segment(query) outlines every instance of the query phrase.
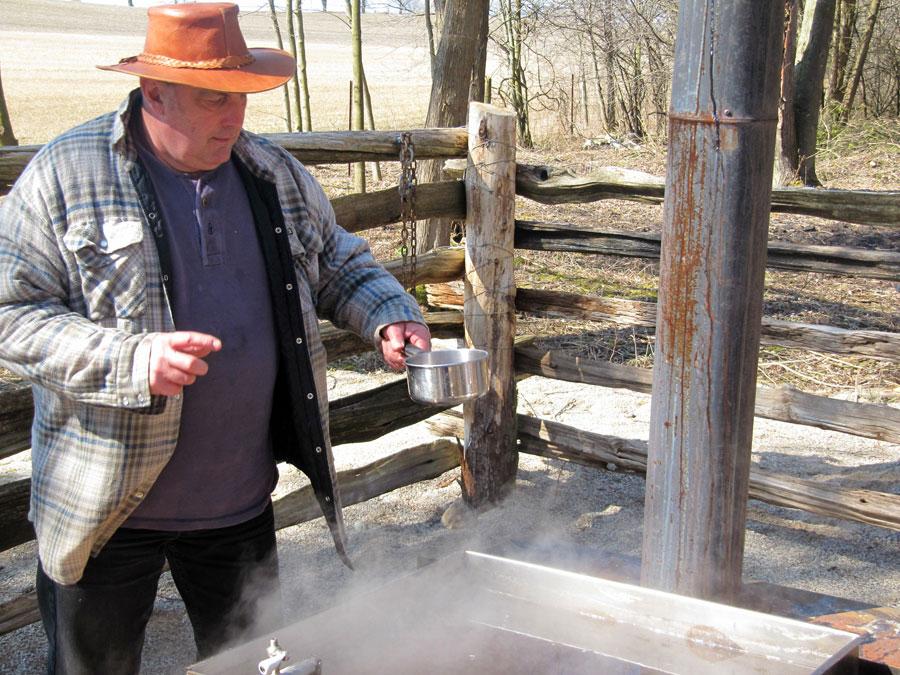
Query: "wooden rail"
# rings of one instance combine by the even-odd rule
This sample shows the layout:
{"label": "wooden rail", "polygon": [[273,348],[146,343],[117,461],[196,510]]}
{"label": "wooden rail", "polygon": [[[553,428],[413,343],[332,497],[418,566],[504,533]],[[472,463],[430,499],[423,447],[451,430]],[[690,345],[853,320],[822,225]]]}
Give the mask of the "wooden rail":
{"label": "wooden rail", "polygon": [[[762,317],[762,343],[810,350],[818,352],[857,356],[890,361],[900,361],[900,334],[892,332],[842,329],[830,326],[786,321]],[[555,291],[518,287],[516,295],[516,307],[520,311],[551,318],[614,322],[620,325],[654,327],[656,323],[657,303],[610,297],[598,297]],[[462,296],[458,289],[448,285],[436,285],[429,289],[429,303],[437,307],[453,308],[462,306]]]}
{"label": "wooden rail", "polygon": [[[900,410],[885,406],[855,403],[811,395],[788,388],[771,389],[757,388],[756,414],[761,417],[807,425],[893,442],[900,442]],[[330,402],[332,440],[336,444],[367,441],[430,417],[444,408],[413,403],[408,397],[405,379],[400,379],[377,388]],[[529,344],[527,339],[520,339],[515,349],[515,367],[517,376],[538,375],[550,378],[599,386],[625,388],[646,393],[651,392],[652,370],[613,364],[603,361],[569,357]],[[26,518],[30,480],[25,479],[0,485],[0,551],[30,540],[34,535]],[[16,391],[19,400],[31,397],[27,387],[19,386],[6,392]]]}
{"label": "wooden rail", "polygon": [[[900,531],[900,495],[871,490],[846,489],[808,480],[794,478],[752,467],[750,481],[750,497],[777,506],[801,509],[808,512]],[[647,466],[647,443],[642,440],[609,436],[586,431],[560,423],[518,414],[518,431],[520,451],[536,455],[567,460],[603,469],[626,470],[644,474]],[[437,416],[427,423],[434,435],[462,438],[462,420],[458,413],[451,411]]]}
{"label": "wooden rail", "polygon": [[[619,199],[662,204],[665,189],[663,179],[647,173],[609,166],[579,177],[555,167],[518,164],[516,183],[517,194],[545,204],[580,203],[609,199]],[[775,188],[772,192],[772,211],[814,216],[848,222],[895,227],[900,223],[900,191],[829,190],[812,188]],[[319,132],[301,134],[268,134],[264,136],[288,149],[297,159],[308,164],[345,163],[360,161],[391,161],[399,158],[399,131]],[[416,158],[462,158],[466,155],[467,133],[464,129],[423,129],[412,131]],[[0,194],[6,193],[41,146],[0,146]],[[454,204],[453,188],[446,185],[428,197],[450,200],[448,217],[460,217],[460,208]],[[459,164],[449,164],[449,173],[460,172]],[[383,206],[379,211],[381,219],[387,217]]]}

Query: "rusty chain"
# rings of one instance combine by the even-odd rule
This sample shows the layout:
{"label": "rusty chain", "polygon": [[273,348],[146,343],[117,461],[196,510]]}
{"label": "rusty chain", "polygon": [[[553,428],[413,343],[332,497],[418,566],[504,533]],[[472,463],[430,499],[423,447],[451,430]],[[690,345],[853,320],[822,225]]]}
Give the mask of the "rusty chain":
{"label": "rusty chain", "polygon": [[402,132],[400,139],[400,153],[401,173],[398,189],[400,199],[401,231],[400,251],[402,258],[402,270],[401,277],[406,288],[415,296],[416,262],[416,248],[417,244],[416,235],[416,197],[417,177],[416,172],[417,166],[411,132]]}

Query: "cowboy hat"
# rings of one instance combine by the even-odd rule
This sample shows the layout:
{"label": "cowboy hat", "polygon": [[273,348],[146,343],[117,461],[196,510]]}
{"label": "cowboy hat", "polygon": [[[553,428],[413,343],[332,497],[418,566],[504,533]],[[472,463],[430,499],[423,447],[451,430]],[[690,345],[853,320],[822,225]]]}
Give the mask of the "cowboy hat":
{"label": "cowboy hat", "polygon": [[141,54],[123,59],[116,65],[96,66],[101,69],[121,72],[146,78],[224,92],[251,93],[265,91],[280,86],[295,74],[295,61],[290,54],[282,50],[266,48],[247,48],[238,23],[238,7],[231,3],[194,3],[152,7],[147,10],[149,19],[144,49]]}

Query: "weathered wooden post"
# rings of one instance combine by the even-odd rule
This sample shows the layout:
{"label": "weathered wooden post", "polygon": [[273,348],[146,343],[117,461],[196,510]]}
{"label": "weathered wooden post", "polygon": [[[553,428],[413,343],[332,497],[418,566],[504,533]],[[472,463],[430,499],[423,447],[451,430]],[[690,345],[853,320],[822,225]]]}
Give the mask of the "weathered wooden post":
{"label": "weathered wooden post", "polygon": [[783,25],[783,0],[681,0],[669,121],[669,144],[653,388],[643,541],[642,582],[649,586],[702,597],[729,599],[740,589],[769,210],[779,86],[780,48]]}
{"label": "weathered wooden post", "polygon": [[487,501],[496,502],[514,485],[518,460],[516,441],[516,393],[513,367],[515,330],[515,283],[513,273],[515,176],[515,114],[486,104],[474,102],[469,105],[469,150],[465,181],[467,202],[464,313],[467,344],[489,351],[490,386],[485,396],[464,405],[465,431],[465,446],[462,460],[463,498],[470,506],[478,506]]}

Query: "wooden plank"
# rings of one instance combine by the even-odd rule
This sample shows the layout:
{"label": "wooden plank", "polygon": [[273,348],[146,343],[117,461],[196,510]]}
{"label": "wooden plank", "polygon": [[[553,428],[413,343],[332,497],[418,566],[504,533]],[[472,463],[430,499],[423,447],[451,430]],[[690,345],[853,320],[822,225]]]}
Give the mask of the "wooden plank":
{"label": "wooden plank", "polygon": [[435,406],[420,404],[409,399],[406,377],[392,382],[348,396],[337,399],[329,403],[329,413],[332,445],[371,441],[393,431],[419,422],[451,406]]}
{"label": "wooden plank", "polygon": [[[354,232],[401,221],[400,202],[397,187],[363,194],[352,194],[336,198],[331,201],[336,217],[336,222],[349,231]],[[465,219],[465,189],[462,181],[444,181],[435,183],[423,183],[416,187],[416,216],[420,219],[443,217]]]}
{"label": "wooden plank", "polygon": [[[518,249],[605,254],[658,259],[660,255],[660,236],[656,234],[570,224],[517,220],[515,245]],[[806,245],[780,241],[768,241],[767,268],[820,273],[895,281],[900,280],[900,253],[892,250],[876,250],[853,247]]]}
{"label": "wooden plank", "polygon": [[[753,467],[750,472],[749,497],[777,506],[794,508],[829,517],[900,531],[900,495],[865,489],[847,489],[810,480],[791,477]],[[639,439],[630,439],[594,433],[560,423],[519,414],[518,419],[519,451],[535,455],[566,460],[606,470],[630,471],[645,475],[647,464],[647,443]],[[457,411],[448,411],[429,420],[428,425],[433,434],[459,438],[463,431],[462,419]]]}
{"label": "wooden plank", "polygon": [[[417,423],[447,408],[449,406],[428,406],[414,402],[409,398],[405,377],[393,382],[349,396],[336,399],[329,403],[331,438],[333,445],[348,443],[371,441],[397,429]],[[4,550],[33,539],[35,535],[27,518],[30,484],[30,478],[0,485],[0,551]]]}
{"label": "wooden plank", "polygon": [[31,480],[26,478],[0,484],[0,552],[34,539],[34,530],[27,518],[29,503]]}
{"label": "wooden plank", "polygon": [[[578,177],[565,170],[547,166],[522,166],[517,173],[517,194],[544,204],[584,203],[608,199],[615,199],[662,204],[665,192],[664,179],[646,173],[613,167],[604,167]],[[779,188],[771,190],[771,211],[798,214],[869,225],[896,227],[900,221],[900,191],[877,191],[810,188]]]}
{"label": "wooden plank", "polygon": [[[459,465],[460,450],[455,439],[440,439],[404,450],[360,468],[337,472],[337,482],[341,494],[342,504],[346,507],[418,482],[435,478]],[[320,517],[322,513],[310,486],[306,485],[274,502],[276,530]]]}
{"label": "wooden plank", "polygon": [[[847,401],[805,393],[787,386],[776,388],[757,387],[754,415],[780,421],[806,425],[894,443],[900,442],[900,410],[891,406]],[[620,387],[650,394],[651,370],[575,357],[568,357],[558,352],[519,343],[516,348],[516,371],[522,373],[528,373],[568,381],[603,386]]]}
{"label": "wooden plank", "polygon": [[[881,360],[900,361],[900,334],[881,331],[840,329],[836,327],[787,321],[762,317],[761,344],[791,347],[826,353],[861,356]],[[541,289],[517,288],[516,310],[552,318],[609,321],[620,325],[656,327],[657,303],[610,297],[596,297]],[[438,286],[433,295],[436,306],[449,307],[462,305],[462,296],[449,286]]]}
{"label": "wooden plank", "polygon": [[34,412],[33,401],[30,384],[23,382],[0,381],[0,459],[7,457],[29,448],[31,436],[30,428]]}
{"label": "wooden plank", "polygon": [[465,182],[467,211],[466,218],[464,317],[467,344],[488,351],[490,377],[487,392],[479,398],[464,405],[466,450],[462,462],[463,501],[475,507],[500,501],[515,484],[518,459],[515,429],[516,390],[513,364],[516,318],[513,252],[515,197],[515,114],[489,105],[474,102],[469,105],[469,156]]}
{"label": "wooden plank", "polygon": [[[379,496],[408,485],[435,478],[459,465],[459,447],[453,439],[439,439],[403,450],[365,466],[337,472],[337,481],[341,494],[342,502],[345,507]],[[274,501],[275,525],[277,530],[321,517],[322,513],[310,485],[306,485]],[[0,636],[40,620],[36,594],[32,592],[0,605]]]}
{"label": "wooden plank", "polygon": [[[290,133],[262,134],[266,138],[288,150],[292,155],[305,164],[339,164],[362,161],[399,161],[400,139],[401,131],[376,131]],[[417,158],[432,158],[465,157],[467,146],[467,131],[461,128],[449,129],[421,129],[411,130]],[[7,192],[27,164],[42,146],[38,145],[0,147],[0,194]]]}
{"label": "wooden plank", "polygon": [[36,591],[33,591],[0,605],[0,635],[4,635],[17,629],[36,622],[40,620],[40,615]]}

